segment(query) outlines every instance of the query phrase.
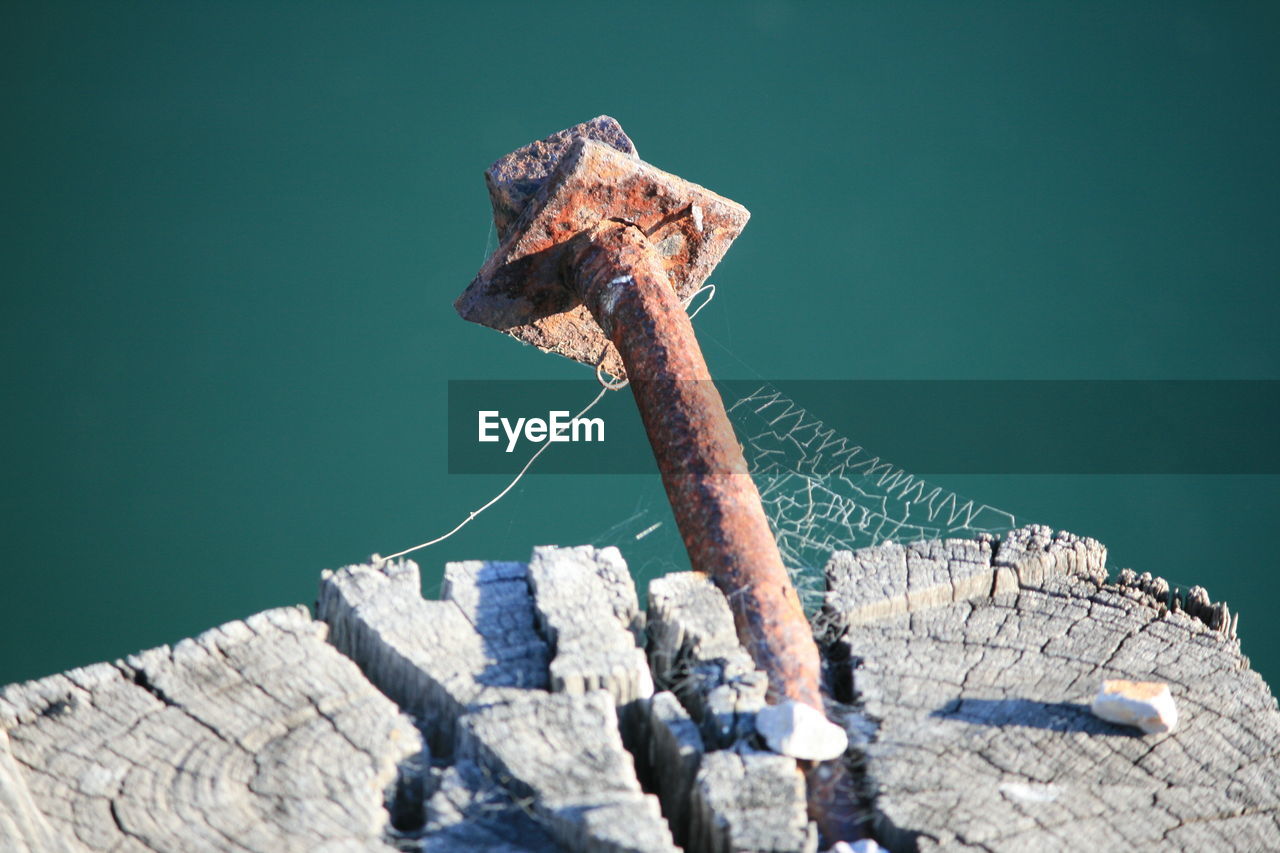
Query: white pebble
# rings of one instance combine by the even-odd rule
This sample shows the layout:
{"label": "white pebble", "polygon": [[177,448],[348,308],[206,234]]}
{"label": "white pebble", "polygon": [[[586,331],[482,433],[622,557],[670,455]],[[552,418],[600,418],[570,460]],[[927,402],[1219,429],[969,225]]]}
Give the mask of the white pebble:
{"label": "white pebble", "polygon": [[790,699],[779,704],[763,708],[756,714],[755,725],[757,731],[764,739],[769,748],[775,752],[804,760],[823,761],[835,758],[843,754],[848,745],[848,736],[843,728],[827,720],[824,714],[808,705]]}
{"label": "white pebble", "polygon": [[837,842],[827,853],[885,853],[884,849],[875,841],[871,839],[862,839],[851,843],[844,841]]}
{"label": "white pebble", "polygon": [[1043,803],[1056,801],[1060,793],[1060,789],[1055,784],[1029,784],[1017,782],[1006,782],[999,785],[997,790],[1008,798],[1026,803]]}
{"label": "white pebble", "polygon": [[1158,682],[1141,682],[1125,680],[1105,680],[1091,705],[1091,712],[1101,719],[1118,724],[1134,726],[1149,734],[1171,732],[1176,728],[1178,717],[1177,709],[1167,684]]}

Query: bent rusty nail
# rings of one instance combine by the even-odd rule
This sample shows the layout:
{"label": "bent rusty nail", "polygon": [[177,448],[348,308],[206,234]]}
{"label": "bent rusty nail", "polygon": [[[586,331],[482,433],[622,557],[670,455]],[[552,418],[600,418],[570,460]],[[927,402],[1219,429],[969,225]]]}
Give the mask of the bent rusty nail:
{"label": "bent rusty nail", "polygon": [[797,702],[817,710],[820,724],[831,727],[825,754],[795,756],[807,760],[827,760],[845,751],[844,730],[825,720],[820,685],[820,656],[811,629],[789,577],[721,399],[713,383],[682,302],[700,287],[750,217],[744,207],[637,159],[629,139],[611,118],[601,117],[520,149],[497,162],[486,175],[502,242],[455,304],[462,318],[495,328],[526,342],[628,378],[693,569],[708,573],[729,601],[740,640],[769,680],[769,703]]}

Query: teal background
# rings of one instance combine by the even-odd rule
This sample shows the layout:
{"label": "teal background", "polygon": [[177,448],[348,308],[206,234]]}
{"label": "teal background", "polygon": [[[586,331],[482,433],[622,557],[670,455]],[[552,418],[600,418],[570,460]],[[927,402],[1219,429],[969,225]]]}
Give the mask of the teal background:
{"label": "teal background", "polygon": [[[719,296],[696,322],[718,376],[880,379],[1279,379],[1276,150],[1280,150],[1280,7],[1266,3],[728,3],[7,3],[0,41],[4,408],[0,684],[175,640],[266,607],[312,601],[320,569],[406,548],[446,531],[500,488],[505,478],[447,475],[444,435],[447,378],[577,378],[583,369],[458,320],[450,306],[494,244],[481,170],[510,148],[603,112],[618,117],[646,159],[746,204],[754,218],[715,275]],[[937,482],[1027,519],[1094,536],[1110,544],[1113,563],[1201,585],[1239,610],[1245,650],[1268,679],[1280,677],[1273,531],[1280,495],[1274,476],[968,476]],[[532,477],[456,537],[420,554],[430,594],[449,558],[524,558],[533,544],[590,542],[637,509],[664,514],[655,477]],[[1274,423],[1247,423],[1240,430],[1273,433]]]}

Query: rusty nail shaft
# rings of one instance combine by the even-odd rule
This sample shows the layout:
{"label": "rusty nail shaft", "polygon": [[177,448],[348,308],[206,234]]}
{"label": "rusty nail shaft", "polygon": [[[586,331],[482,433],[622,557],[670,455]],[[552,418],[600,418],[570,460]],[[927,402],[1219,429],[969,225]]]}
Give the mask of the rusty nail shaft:
{"label": "rusty nail shaft", "polygon": [[606,222],[584,234],[566,269],[567,279],[621,355],[675,518],[694,568],[708,573],[728,598],[740,638],[760,669],[769,676],[771,700],[793,699],[821,711],[819,654],[797,595],[788,576],[745,461],[686,314],[643,231],[626,223]]}
{"label": "rusty nail shaft", "polygon": [[757,715],[757,729],[773,749],[796,757],[807,776],[809,810],[828,844],[857,837],[851,783],[841,756],[848,742],[843,729],[826,719],[820,688],[820,658],[811,630],[783,563],[755,486],[680,299],[697,289],[750,216],[742,206],[640,161],[617,122],[603,116],[519,149],[496,162],[486,174],[502,243],[454,305],[462,316],[537,346],[617,373],[626,372],[692,567],[709,574],[728,600],[740,640],[769,681],[769,706]]}

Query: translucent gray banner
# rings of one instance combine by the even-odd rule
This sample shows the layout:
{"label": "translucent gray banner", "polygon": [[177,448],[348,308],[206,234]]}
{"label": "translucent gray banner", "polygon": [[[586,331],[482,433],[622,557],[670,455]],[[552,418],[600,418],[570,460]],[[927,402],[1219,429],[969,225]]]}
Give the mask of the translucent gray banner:
{"label": "translucent gray banner", "polygon": [[[836,468],[868,472],[884,465],[922,474],[1279,474],[1280,462],[1275,430],[1280,423],[1280,380],[1092,380],[1070,381],[729,380],[716,383],[753,472],[764,469],[772,458],[802,459],[818,473]],[[541,446],[552,441],[530,474],[654,474],[654,459],[629,391],[609,393],[576,425],[571,418],[600,392],[595,381],[454,380],[449,382],[449,473],[516,473]]]}

